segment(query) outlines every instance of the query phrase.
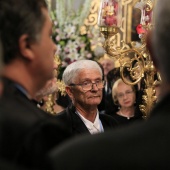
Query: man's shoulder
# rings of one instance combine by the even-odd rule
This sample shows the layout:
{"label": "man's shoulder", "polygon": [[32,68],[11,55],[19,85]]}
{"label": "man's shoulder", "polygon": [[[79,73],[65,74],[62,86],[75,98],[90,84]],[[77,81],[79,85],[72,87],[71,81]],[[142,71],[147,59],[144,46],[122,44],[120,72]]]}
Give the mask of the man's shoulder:
{"label": "man's shoulder", "polygon": [[60,112],[55,115],[57,118],[62,118],[67,117],[67,112],[65,108],[64,110]]}
{"label": "man's shoulder", "polygon": [[6,95],[4,94],[0,99],[0,112],[2,117],[2,121],[5,123],[6,122],[11,122],[11,124],[13,124],[13,127],[16,123],[19,127],[21,125],[22,128],[29,128],[32,126],[49,123],[52,122],[53,122],[53,117],[39,108],[30,100],[21,94],[19,94],[16,92],[18,94],[9,93]]}
{"label": "man's shoulder", "polygon": [[118,124],[117,120],[113,118],[113,117],[109,115],[104,113],[104,114],[99,113],[99,117],[103,124],[104,123],[105,123],[116,126],[117,124],[118,126]]}

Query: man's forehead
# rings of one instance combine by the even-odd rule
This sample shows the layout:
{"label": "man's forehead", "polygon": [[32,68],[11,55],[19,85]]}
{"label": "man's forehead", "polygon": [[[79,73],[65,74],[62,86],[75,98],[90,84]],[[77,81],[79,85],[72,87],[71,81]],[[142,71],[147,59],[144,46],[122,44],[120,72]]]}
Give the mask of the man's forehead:
{"label": "man's forehead", "polygon": [[76,79],[79,80],[83,80],[81,81],[86,80],[90,80],[102,78],[102,75],[100,71],[96,69],[87,69],[89,70],[85,69],[83,70],[81,70],[77,76]]}

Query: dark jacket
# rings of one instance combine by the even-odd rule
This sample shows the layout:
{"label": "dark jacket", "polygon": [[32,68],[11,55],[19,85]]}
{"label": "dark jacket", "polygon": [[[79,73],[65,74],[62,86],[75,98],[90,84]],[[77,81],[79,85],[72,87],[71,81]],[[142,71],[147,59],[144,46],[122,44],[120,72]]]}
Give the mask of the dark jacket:
{"label": "dark jacket", "polygon": [[57,120],[54,116],[50,115],[36,107],[36,105],[30,100],[16,87],[16,83],[8,79],[4,78],[3,81],[4,86],[4,90],[0,100],[0,157],[6,160],[19,165],[28,167],[32,168],[34,167],[38,168],[44,166],[44,159],[48,151],[53,147],[59,144],[68,138],[69,136],[65,130],[65,127],[61,121]]}
{"label": "dark jacket", "polygon": [[96,135],[86,136],[72,140],[66,143],[58,148],[54,149],[50,155],[50,159],[54,169],[61,170],[85,170],[89,169],[98,170],[116,170],[127,170],[125,169],[148,170],[155,169],[157,170],[170,169],[170,92],[163,100],[158,103],[153,110],[149,119],[145,121],[137,122],[127,127],[121,128]]}
{"label": "dark jacket", "polygon": [[[64,110],[65,111],[60,112],[57,116],[58,119],[61,119],[61,121],[65,122],[66,127],[68,128],[69,134],[72,134],[70,135],[75,136],[81,134],[88,133],[90,134],[89,130],[87,128],[84,123],[79,116],[75,113],[76,111],[75,107],[71,104],[71,105]],[[99,119],[101,120],[103,127],[104,131],[106,131],[108,129],[115,128],[118,124],[111,116],[104,114],[100,114],[99,112]]]}

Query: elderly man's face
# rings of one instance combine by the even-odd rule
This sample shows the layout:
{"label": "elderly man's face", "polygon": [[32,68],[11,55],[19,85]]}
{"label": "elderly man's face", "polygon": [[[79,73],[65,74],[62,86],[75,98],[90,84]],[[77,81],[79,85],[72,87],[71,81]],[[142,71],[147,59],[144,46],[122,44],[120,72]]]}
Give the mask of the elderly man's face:
{"label": "elderly man's face", "polygon": [[[72,97],[74,104],[79,106],[80,107],[97,107],[100,103],[102,99],[102,88],[99,88],[95,85],[97,84],[93,84],[91,90],[85,90],[81,87],[83,86],[77,86],[71,87],[72,91]],[[97,82],[102,81],[102,77],[101,73],[97,70],[96,69],[92,69],[88,70],[84,69],[78,74],[77,78],[74,83],[76,84],[89,83],[93,83]]]}

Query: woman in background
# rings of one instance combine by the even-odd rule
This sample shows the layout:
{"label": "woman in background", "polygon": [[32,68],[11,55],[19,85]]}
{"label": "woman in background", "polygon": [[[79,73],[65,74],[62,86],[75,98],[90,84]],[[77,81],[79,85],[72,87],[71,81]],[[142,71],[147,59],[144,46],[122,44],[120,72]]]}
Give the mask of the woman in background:
{"label": "woman in background", "polygon": [[128,85],[124,83],[122,79],[118,79],[114,84],[112,88],[112,95],[114,103],[118,105],[119,106],[119,110],[114,114],[112,116],[118,121],[119,125],[126,124],[133,122],[137,120],[142,120],[142,115],[136,112],[135,101],[136,103],[136,92],[134,86]]}

